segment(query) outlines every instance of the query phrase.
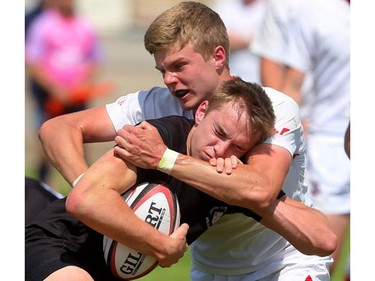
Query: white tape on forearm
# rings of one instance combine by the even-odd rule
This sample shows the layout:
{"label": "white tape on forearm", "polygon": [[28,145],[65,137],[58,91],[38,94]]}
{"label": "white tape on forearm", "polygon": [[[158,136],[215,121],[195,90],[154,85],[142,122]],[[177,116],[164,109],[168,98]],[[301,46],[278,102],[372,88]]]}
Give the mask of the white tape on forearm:
{"label": "white tape on forearm", "polygon": [[157,167],[158,170],[168,174],[168,176],[171,172],[178,157],[179,153],[175,151],[171,150],[167,148],[164,153]]}
{"label": "white tape on forearm", "polygon": [[80,175],[73,181],[72,186],[73,187],[75,187],[76,186],[78,182],[84,174],[83,172],[81,175]]}

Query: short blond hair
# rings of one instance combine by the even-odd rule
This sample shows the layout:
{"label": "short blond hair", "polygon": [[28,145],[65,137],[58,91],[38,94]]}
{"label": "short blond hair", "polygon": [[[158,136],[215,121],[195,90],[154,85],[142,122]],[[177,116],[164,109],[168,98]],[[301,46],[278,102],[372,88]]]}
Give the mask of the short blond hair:
{"label": "short blond hair", "polygon": [[196,52],[199,52],[205,60],[208,60],[217,46],[221,46],[225,49],[227,56],[225,65],[228,69],[229,57],[228,59],[229,49],[229,40],[226,28],[222,20],[218,14],[210,8],[202,3],[191,1],[185,1],[167,10],[158,16],[151,24],[147,30],[144,37],[144,44],[147,51],[152,55],[159,51],[175,46],[182,48],[190,43]]}

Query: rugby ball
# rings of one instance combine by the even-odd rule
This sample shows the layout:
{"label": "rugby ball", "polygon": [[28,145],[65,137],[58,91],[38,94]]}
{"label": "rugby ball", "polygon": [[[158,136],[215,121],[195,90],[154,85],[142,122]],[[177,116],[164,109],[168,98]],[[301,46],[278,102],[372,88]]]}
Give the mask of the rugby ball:
{"label": "rugby ball", "polygon": [[[124,200],[134,212],[136,216],[148,223],[165,234],[170,235],[180,226],[180,213],[178,201],[174,193],[170,191],[168,187],[161,183],[155,183],[147,182],[134,186],[122,195]],[[132,280],[144,276],[153,270],[158,264],[156,258],[137,251],[126,245],[117,242],[107,236],[103,236],[103,248],[105,260],[111,271],[114,276],[121,280]]]}

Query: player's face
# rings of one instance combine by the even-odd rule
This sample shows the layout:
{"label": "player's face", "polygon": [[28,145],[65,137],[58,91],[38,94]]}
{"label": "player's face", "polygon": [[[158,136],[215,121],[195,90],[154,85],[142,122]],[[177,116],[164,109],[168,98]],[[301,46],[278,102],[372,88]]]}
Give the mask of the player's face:
{"label": "player's face", "polygon": [[[221,57],[213,54],[206,62],[201,54],[195,51],[189,43],[184,48],[180,49],[176,48],[170,48],[167,50],[160,51],[155,54],[155,59],[156,67],[162,74],[165,85],[166,85],[171,93],[177,98],[184,109],[196,109],[201,102],[209,98],[219,85],[222,79],[218,73],[222,73],[217,69],[222,67]],[[221,52],[220,46],[215,52]]]}
{"label": "player's face", "polygon": [[250,138],[250,129],[248,122],[248,118],[246,114],[239,115],[233,108],[232,103],[228,103],[218,110],[213,110],[205,114],[201,109],[202,104],[198,109],[196,115],[196,125],[193,129],[189,137],[190,149],[190,155],[201,160],[207,161],[212,158],[226,158],[233,155],[238,157],[242,156],[256,144],[259,139],[259,137],[255,135]]}

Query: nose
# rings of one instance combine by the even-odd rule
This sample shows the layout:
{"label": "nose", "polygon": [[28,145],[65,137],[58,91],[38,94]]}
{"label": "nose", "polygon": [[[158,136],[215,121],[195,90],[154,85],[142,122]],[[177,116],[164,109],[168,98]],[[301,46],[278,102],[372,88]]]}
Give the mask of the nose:
{"label": "nose", "polygon": [[214,147],[215,157],[220,157],[224,158],[229,155],[230,150],[229,152],[230,145],[229,141],[218,141]]}
{"label": "nose", "polygon": [[169,85],[175,83],[176,83],[177,80],[176,75],[174,72],[166,71],[164,74],[163,81],[164,79],[164,83],[165,85]]}

